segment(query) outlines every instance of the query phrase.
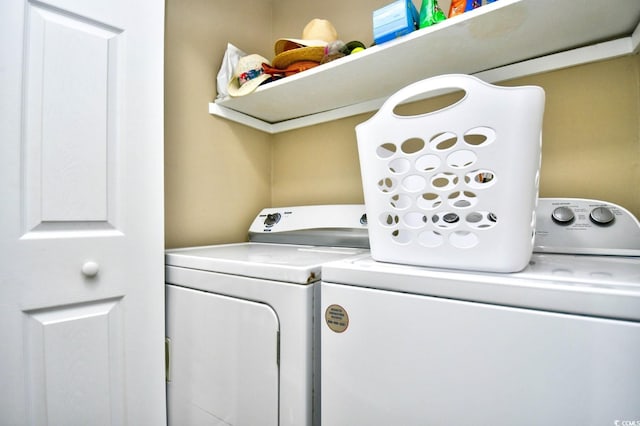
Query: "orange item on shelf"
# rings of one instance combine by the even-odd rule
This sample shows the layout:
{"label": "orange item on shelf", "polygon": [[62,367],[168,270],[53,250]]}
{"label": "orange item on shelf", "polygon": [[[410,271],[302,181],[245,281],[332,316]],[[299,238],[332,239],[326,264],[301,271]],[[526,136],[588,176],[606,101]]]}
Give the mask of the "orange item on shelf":
{"label": "orange item on shelf", "polygon": [[450,6],[448,16],[448,18],[464,13],[467,1],[468,0],[452,0]]}

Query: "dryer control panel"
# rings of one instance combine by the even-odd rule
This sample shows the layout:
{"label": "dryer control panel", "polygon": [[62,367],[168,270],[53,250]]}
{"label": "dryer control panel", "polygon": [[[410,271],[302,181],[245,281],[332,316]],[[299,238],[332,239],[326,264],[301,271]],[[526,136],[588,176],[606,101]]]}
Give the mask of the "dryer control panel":
{"label": "dryer control panel", "polygon": [[627,209],[615,204],[598,200],[571,198],[539,198],[536,213],[536,231],[534,247],[534,252],[603,255],[632,256],[640,256],[640,223]]}
{"label": "dryer control panel", "polygon": [[360,248],[369,248],[369,242],[367,228],[366,211],[364,205],[352,204],[354,205],[320,205],[285,207],[264,209],[256,216],[249,229],[249,240],[253,242],[312,245],[319,246],[334,246]]}

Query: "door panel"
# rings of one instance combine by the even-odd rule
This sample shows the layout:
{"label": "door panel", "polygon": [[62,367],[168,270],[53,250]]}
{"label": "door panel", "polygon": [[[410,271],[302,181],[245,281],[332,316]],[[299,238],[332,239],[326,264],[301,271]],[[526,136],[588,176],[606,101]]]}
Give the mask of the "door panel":
{"label": "door panel", "polygon": [[40,4],[36,5],[29,4],[27,13],[28,43],[26,47],[25,88],[25,151],[24,161],[26,230],[44,231],[66,229],[111,229],[118,204],[116,183],[119,176],[118,145],[121,141],[117,126],[122,110],[119,98],[118,76],[123,73],[118,49],[123,37],[121,30]]}
{"label": "door panel", "polygon": [[[122,424],[124,419],[123,404],[124,389],[123,374],[123,312],[121,308],[121,298],[109,301],[59,307],[25,312],[25,345],[27,381],[32,407],[32,424],[54,424],[101,425]],[[86,405],[86,400],[96,401]]]}
{"label": "door panel", "polygon": [[279,370],[278,366],[279,338],[279,322],[274,310],[265,304],[175,286],[166,285],[167,313],[166,335],[170,341],[170,379],[167,384],[167,397],[169,425],[197,425],[278,426],[278,396]]}
{"label": "door panel", "polygon": [[166,424],[164,368],[163,109],[163,59],[164,1],[84,0],[0,1],[0,196],[3,202],[0,211],[0,348],[0,424],[102,424],[159,425]]}

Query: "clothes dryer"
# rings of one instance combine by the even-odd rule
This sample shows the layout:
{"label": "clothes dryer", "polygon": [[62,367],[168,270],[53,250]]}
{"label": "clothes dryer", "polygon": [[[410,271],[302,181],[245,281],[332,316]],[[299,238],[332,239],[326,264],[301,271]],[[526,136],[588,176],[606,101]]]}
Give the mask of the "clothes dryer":
{"label": "clothes dryer", "polygon": [[170,250],[166,252],[166,325],[168,364],[167,379],[168,419],[170,425],[280,425],[299,426],[319,424],[319,411],[314,409],[319,400],[318,344],[319,335],[313,331],[314,293],[319,291],[321,264],[367,252],[368,242],[363,205],[334,205],[265,209],[256,217],[249,230],[250,242]]}
{"label": "clothes dryer", "polygon": [[[322,297],[322,417],[324,426],[359,425],[437,425],[450,424],[507,425],[611,425],[640,421],[640,257],[640,224],[623,209],[610,204],[591,200],[542,200],[538,210],[541,238],[536,238],[537,251],[525,271],[509,274],[472,272],[409,266],[376,262],[367,255],[326,264],[323,268]],[[553,212],[567,218],[573,214],[572,222],[546,218]],[[608,232],[623,236],[617,241],[602,236]],[[554,238],[557,233],[566,233],[565,238]],[[606,226],[597,221],[606,216]]]}

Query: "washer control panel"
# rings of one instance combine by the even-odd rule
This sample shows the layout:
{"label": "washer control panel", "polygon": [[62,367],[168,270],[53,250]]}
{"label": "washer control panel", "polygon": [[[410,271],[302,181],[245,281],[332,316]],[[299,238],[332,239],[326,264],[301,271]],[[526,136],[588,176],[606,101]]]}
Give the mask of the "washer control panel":
{"label": "washer control panel", "polygon": [[533,252],[604,255],[635,256],[640,256],[640,223],[627,209],[615,204],[598,200],[571,198],[539,198],[536,210],[536,232]]}

